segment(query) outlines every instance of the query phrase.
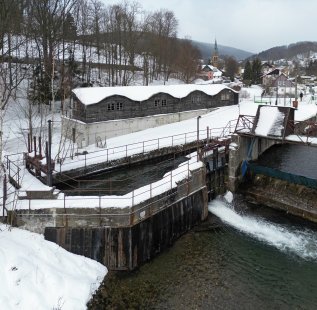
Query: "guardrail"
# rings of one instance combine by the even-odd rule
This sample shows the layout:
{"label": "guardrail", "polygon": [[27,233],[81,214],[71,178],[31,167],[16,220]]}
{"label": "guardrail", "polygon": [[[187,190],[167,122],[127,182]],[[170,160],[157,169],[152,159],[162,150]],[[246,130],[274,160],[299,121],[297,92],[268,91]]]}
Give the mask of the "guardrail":
{"label": "guardrail", "polygon": [[[317,137],[317,122],[310,120],[300,121],[296,121],[288,120],[285,127],[290,129],[293,135],[296,136],[299,143],[307,144],[311,143],[310,138]],[[256,135],[252,132],[255,122],[255,116],[245,115],[240,115],[236,124],[235,132],[238,133]],[[283,138],[283,142],[285,137],[274,137],[277,138]]]}
{"label": "guardrail", "polygon": [[[162,137],[124,145],[90,152],[86,151],[74,153],[74,156],[68,156],[64,158],[58,158],[56,163],[59,163],[59,168],[56,164],[56,172],[62,173],[63,171],[67,171],[72,169],[76,169],[76,167],[83,167],[85,168],[89,165],[93,165],[102,162],[107,163],[119,159],[123,160],[135,155],[143,155],[155,150],[159,150],[166,147],[171,147],[189,144],[194,142],[201,143],[209,139],[215,138],[219,139],[227,136],[234,132],[235,124],[236,120],[232,120],[224,127],[210,129],[208,127],[204,130],[194,131],[170,136]],[[198,136],[199,141],[196,140]]]}
{"label": "guardrail", "polygon": [[3,194],[0,198],[0,216],[5,217],[7,216],[8,211],[16,209],[15,208],[16,196],[16,192],[6,192],[4,189]]}
{"label": "guardrail", "polygon": [[292,106],[295,99],[294,97],[287,96],[287,97],[280,95],[276,96],[254,96],[254,103],[264,104],[269,105]]}
{"label": "guardrail", "polygon": [[17,154],[7,155],[5,155],[6,170],[7,170],[9,181],[13,186],[18,189],[21,187],[21,181],[22,177],[21,173],[21,169],[17,163],[18,163],[21,161],[18,159],[14,161],[9,158],[10,156],[19,155],[20,155],[18,152]]}

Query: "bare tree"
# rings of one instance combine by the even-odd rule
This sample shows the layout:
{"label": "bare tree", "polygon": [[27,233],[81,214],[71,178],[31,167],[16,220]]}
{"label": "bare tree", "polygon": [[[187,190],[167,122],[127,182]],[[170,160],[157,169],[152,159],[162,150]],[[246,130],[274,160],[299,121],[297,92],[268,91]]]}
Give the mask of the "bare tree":
{"label": "bare tree", "polygon": [[179,43],[177,51],[177,60],[175,65],[175,69],[178,73],[179,74],[179,78],[186,83],[190,83],[194,79],[197,72],[198,67],[200,63],[201,55],[198,49],[192,45],[190,41],[188,40],[182,40],[184,41],[179,41]]}
{"label": "bare tree", "polygon": [[15,21],[21,21],[23,9],[22,3],[16,0],[2,0],[0,3],[0,167],[2,173],[3,169],[2,159],[3,151],[3,129],[5,112],[10,101],[13,101],[16,96],[17,89],[23,79],[23,71],[21,71],[21,65],[14,60],[13,59],[14,53],[18,50],[22,43],[22,39],[16,36],[21,29],[16,25]]}
{"label": "bare tree", "polygon": [[50,99],[54,103],[54,91],[53,86],[55,61],[54,57],[58,54],[57,47],[64,35],[63,32],[63,26],[67,15],[71,13],[75,3],[75,0],[43,0],[39,1],[35,0],[31,0],[31,13],[30,17],[33,21],[32,28],[33,35],[37,45],[39,54],[42,59],[43,67],[44,82],[48,92],[47,103]]}
{"label": "bare tree", "polygon": [[154,57],[153,67],[152,71],[156,79],[162,72],[164,75],[164,82],[167,81],[173,65],[175,52],[174,54],[173,49],[175,45],[175,41],[177,34],[178,21],[172,11],[165,10],[161,10],[156,12],[151,16],[149,29],[151,34],[152,41],[151,43],[152,49],[152,53]]}
{"label": "bare tree", "polygon": [[232,80],[230,81],[234,81],[234,79],[235,75],[238,73],[239,66],[237,61],[232,57],[227,57],[225,60],[225,72],[227,76]]}

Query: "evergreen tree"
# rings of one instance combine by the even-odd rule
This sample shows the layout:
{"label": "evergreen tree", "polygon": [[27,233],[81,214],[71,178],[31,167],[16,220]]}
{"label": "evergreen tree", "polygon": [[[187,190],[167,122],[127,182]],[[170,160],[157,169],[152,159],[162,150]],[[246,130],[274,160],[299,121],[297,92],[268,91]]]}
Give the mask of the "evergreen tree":
{"label": "evergreen tree", "polygon": [[261,68],[262,65],[260,59],[257,58],[253,60],[252,65],[252,83],[255,84],[260,84],[261,82],[261,73],[262,75]]}
{"label": "evergreen tree", "polygon": [[69,40],[76,40],[77,33],[77,29],[73,15],[69,12],[68,12],[65,19],[63,27],[63,31],[64,39]]}
{"label": "evergreen tree", "polygon": [[245,65],[243,76],[243,79],[246,84],[249,84],[252,80],[252,69],[251,64],[249,60],[248,59]]}

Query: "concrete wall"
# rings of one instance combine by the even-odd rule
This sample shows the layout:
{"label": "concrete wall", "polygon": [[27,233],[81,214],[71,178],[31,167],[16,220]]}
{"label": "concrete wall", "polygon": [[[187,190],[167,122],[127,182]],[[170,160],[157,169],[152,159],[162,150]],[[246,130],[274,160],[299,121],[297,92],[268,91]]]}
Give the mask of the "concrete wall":
{"label": "concrete wall", "polygon": [[75,129],[75,135],[76,141],[80,147],[88,146],[90,144],[94,144],[99,138],[103,141],[109,138],[134,132],[167,124],[178,122],[199,116],[207,113],[215,109],[203,109],[199,110],[196,110],[180,112],[168,114],[155,115],[142,117],[122,119],[91,123],[84,123],[71,118],[62,117],[62,127],[63,135],[72,140],[73,128]]}
{"label": "concrete wall", "polygon": [[[202,168],[192,171],[189,178],[178,182],[177,187],[169,189],[162,193],[130,207],[120,208],[102,207],[103,202],[99,199],[87,199],[87,208],[67,208],[67,201],[64,208],[52,208],[16,210],[13,214],[9,213],[10,220],[13,215],[15,225],[34,232],[43,233],[47,227],[98,227],[102,226],[117,227],[129,227],[137,224],[149,218],[178,201],[185,199],[197,191],[206,190],[206,170],[204,166]],[[122,204],[127,204],[132,203],[132,201],[123,200]],[[207,216],[207,202],[205,205],[205,216]]]}
{"label": "concrete wall", "polygon": [[192,171],[190,177],[179,182],[176,187],[130,208],[121,209],[117,208],[58,209],[54,208],[38,210],[17,210],[15,220],[17,225],[29,230],[44,233],[45,239],[56,243],[71,252],[89,257],[103,263],[111,270],[132,270],[154,257],[173,244],[176,239],[207,218],[208,214],[208,198],[225,191],[225,165],[218,167],[219,157],[224,157],[219,152],[215,152],[211,157],[205,157],[206,164],[214,166],[213,161],[217,163],[208,173],[205,167]]}
{"label": "concrete wall", "polygon": [[63,228],[53,227],[45,229],[45,239],[54,242],[58,244],[70,252],[92,258],[107,266],[111,270],[132,270],[154,257],[173,244],[177,238],[205,219],[208,215],[207,204],[207,192],[206,187],[181,200],[175,202],[165,209],[131,227],[125,227]]}
{"label": "concrete wall", "polygon": [[[235,135],[232,136],[232,140],[229,157],[229,162],[228,169],[229,167],[228,185],[228,189],[233,192],[235,192],[242,179],[241,174],[241,165],[244,160],[254,160],[258,158],[261,154],[272,146],[282,142],[279,140],[269,139],[250,136]],[[255,139],[252,150],[250,158],[248,156],[249,149],[253,139]]]}

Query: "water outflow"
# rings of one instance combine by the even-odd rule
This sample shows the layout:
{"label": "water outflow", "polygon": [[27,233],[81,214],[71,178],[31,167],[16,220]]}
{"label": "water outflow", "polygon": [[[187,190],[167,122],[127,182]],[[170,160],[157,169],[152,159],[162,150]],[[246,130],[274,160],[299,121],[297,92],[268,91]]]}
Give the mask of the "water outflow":
{"label": "water outflow", "polygon": [[233,209],[233,204],[226,201],[222,198],[217,198],[210,203],[208,208],[210,212],[220,218],[223,222],[248,235],[260,241],[275,247],[283,252],[292,253],[302,258],[310,260],[317,260],[317,233],[312,230],[308,229],[299,230],[298,227],[293,227],[290,225],[276,224],[263,219],[248,215],[240,214]]}

